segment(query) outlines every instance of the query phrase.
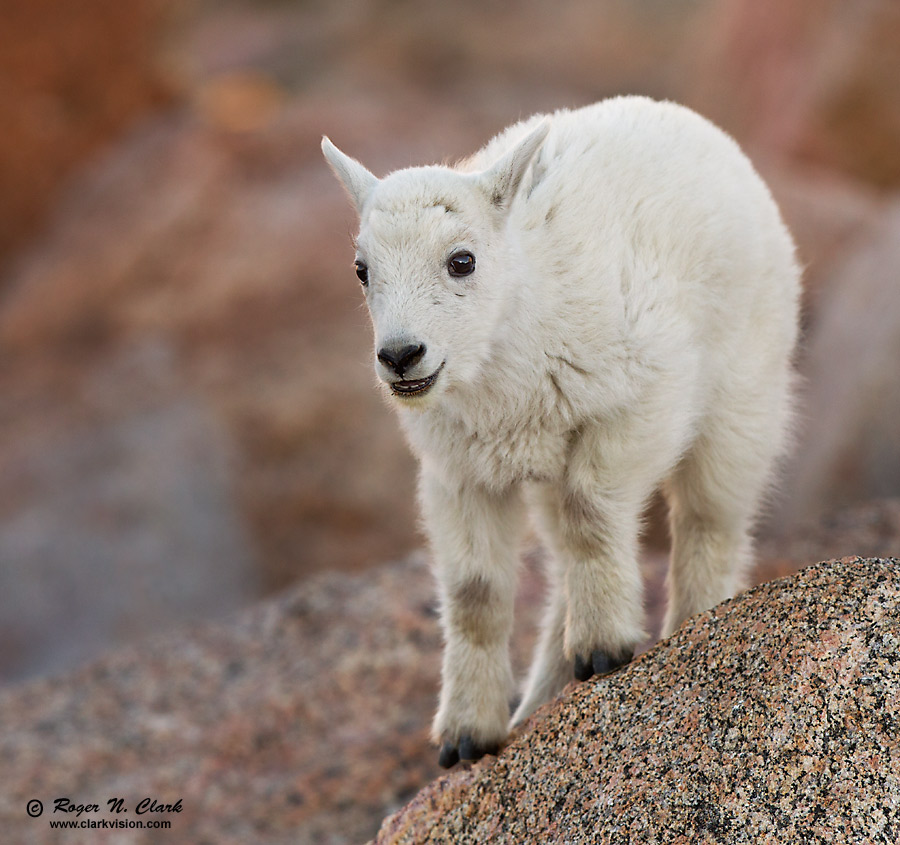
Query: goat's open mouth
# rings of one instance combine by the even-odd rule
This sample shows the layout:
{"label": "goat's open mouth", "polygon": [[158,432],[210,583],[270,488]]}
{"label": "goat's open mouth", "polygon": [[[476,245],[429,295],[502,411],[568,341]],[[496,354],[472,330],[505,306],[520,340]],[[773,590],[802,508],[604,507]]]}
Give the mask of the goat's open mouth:
{"label": "goat's open mouth", "polygon": [[395,395],[406,397],[417,396],[422,394],[429,390],[435,382],[443,368],[444,364],[442,363],[435,372],[425,378],[409,380],[400,380],[390,384],[390,388]]}

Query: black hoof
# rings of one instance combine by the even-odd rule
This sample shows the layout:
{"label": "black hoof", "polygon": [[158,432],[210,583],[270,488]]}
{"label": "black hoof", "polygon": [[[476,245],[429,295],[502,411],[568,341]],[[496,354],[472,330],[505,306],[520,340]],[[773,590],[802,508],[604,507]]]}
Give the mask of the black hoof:
{"label": "black hoof", "polygon": [[460,761],[477,761],[487,754],[494,755],[498,754],[499,746],[495,744],[480,746],[468,735],[462,735],[457,745],[447,742],[442,746],[438,761],[440,766],[444,768],[450,768]]}
{"label": "black hoof", "polygon": [[459,754],[457,748],[449,742],[448,743],[444,743],[441,749],[438,762],[441,767],[448,769],[454,766],[459,760]]}
{"label": "black hoof", "polygon": [[576,680],[585,681],[595,675],[606,675],[626,665],[633,658],[633,652],[625,652],[615,658],[601,650],[594,650],[589,659],[581,655],[576,655],[574,663],[574,673]]}
{"label": "black hoof", "polygon": [[580,654],[575,656],[574,667],[574,674],[576,679],[580,681],[587,681],[594,673],[591,660],[587,659]]}

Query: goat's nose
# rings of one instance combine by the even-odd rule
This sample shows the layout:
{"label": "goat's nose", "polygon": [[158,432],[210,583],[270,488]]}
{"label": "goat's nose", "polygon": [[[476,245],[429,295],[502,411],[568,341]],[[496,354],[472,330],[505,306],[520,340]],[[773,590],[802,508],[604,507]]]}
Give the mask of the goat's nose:
{"label": "goat's nose", "polygon": [[386,367],[393,370],[398,376],[402,377],[405,371],[411,368],[422,359],[427,348],[421,344],[410,344],[402,346],[394,345],[386,345],[377,352],[377,359]]}

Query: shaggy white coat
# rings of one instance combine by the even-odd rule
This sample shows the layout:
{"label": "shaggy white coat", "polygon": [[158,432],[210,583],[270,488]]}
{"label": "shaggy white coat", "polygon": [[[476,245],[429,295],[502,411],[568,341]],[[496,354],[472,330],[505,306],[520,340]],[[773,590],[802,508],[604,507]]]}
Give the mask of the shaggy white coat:
{"label": "shaggy white coat", "polygon": [[[377,178],[324,139],[322,150],[361,214],[357,259],[368,267],[367,297],[377,348],[399,342],[425,345],[426,352],[405,379],[424,378],[440,370],[431,388],[413,397],[391,394],[407,436],[421,463],[421,502],[440,589],[446,644],[434,739],[454,745],[466,734],[484,747],[503,742],[509,729],[571,681],[574,655],[626,655],[645,638],[641,579],[637,559],[641,515],[651,494],[661,486],[669,503],[673,543],[665,635],[687,618],[734,594],[751,559],[750,531],[789,429],[800,276],[792,242],[768,189],[732,139],[686,107],[626,96],[527,120],[507,129],[459,167],[414,167]],[[508,647],[526,499],[553,554],[546,620],[518,708],[510,721],[508,708],[513,689]],[[451,277],[447,260],[462,249],[476,256],[474,273]],[[398,376],[376,361],[376,372],[388,387]]]}

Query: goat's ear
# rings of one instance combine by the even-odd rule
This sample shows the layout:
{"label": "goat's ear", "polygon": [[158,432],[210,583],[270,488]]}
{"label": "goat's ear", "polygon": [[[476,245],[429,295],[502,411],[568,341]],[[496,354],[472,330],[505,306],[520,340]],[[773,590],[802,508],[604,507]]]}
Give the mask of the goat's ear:
{"label": "goat's ear", "polygon": [[377,178],[359,162],[343,153],[329,140],[327,136],[323,136],[321,145],[324,156],[333,171],[346,190],[358,213],[360,213],[367,197],[378,182]]}
{"label": "goat's ear", "polygon": [[545,118],[510,151],[480,176],[480,181],[492,204],[496,207],[502,209],[508,208],[512,201],[531,161],[542,145],[550,129],[550,120]]}

